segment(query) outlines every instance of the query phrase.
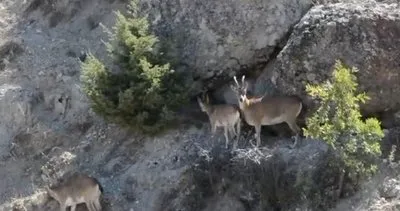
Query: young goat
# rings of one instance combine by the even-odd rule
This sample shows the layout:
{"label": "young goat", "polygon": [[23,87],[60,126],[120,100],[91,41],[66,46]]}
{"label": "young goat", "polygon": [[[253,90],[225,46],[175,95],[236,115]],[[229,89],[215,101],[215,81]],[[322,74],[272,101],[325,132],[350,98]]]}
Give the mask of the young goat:
{"label": "young goat", "polygon": [[296,120],[302,109],[302,104],[301,100],[296,97],[288,96],[282,96],[251,98],[247,97],[247,92],[248,84],[245,80],[245,76],[242,77],[242,85],[239,84],[235,75],[234,79],[236,86],[231,86],[231,88],[235,93],[239,101],[239,106],[242,113],[246,122],[250,125],[255,127],[255,133],[257,141],[257,147],[259,146],[261,141],[260,137],[261,127],[263,125],[273,125],[282,123],[286,122],[292,131],[296,134],[294,143],[292,147],[296,146],[298,135],[301,129],[296,125]]}
{"label": "young goat", "polygon": [[[217,127],[224,127],[224,133],[226,141],[226,148],[228,148],[228,144],[229,140],[228,135],[228,131],[234,135],[236,135],[236,139],[233,146],[233,149],[236,149],[238,141],[240,137],[241,122],[240,117],[240,113],[238,109],[233,105],[228,104],[210,105],[208,96],[206,94],[206,100],[205,104],[200,98],[197,98],[198,103],[202,111],[208,115],[211,126],[211,131],[213,135],[215,134]],[[237,131],[235,131],[235,124],[236,128]]]}
{"label": "young goat", "polygon": [[71,211],[75,211],[76,205],[81,203],[85,203],[89,211],[101,211],[100,197],[103,191],[102,187],[98,181],[94,178],[83,174],[75,174],[66,180],[64,184],[60,184],[55,187],[46,187],[48,194],[53,198],[59,202],[61,211],[66,211],[68,206],[71,206]]}

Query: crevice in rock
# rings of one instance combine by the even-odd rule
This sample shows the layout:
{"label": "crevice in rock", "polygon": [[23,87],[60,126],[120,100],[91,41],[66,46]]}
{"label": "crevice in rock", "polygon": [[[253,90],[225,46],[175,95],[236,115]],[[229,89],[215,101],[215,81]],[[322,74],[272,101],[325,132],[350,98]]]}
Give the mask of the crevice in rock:
{"label": "crevice in rock", "polygon": [[271,53],[268,58],[268,60],[257,64],[255,66],[262,67],[257,69],[256,68],[256,73],[253,77],[258,78],[262,72],[263,69],[271,62],[275,60],[287,44],[293,32],[295,27],[311,9],[314,6],[312,6],[307,9],[307,10],[298,21],[291,26],[285,34],[285,35],[282,36],[280,40],[274,47]]}

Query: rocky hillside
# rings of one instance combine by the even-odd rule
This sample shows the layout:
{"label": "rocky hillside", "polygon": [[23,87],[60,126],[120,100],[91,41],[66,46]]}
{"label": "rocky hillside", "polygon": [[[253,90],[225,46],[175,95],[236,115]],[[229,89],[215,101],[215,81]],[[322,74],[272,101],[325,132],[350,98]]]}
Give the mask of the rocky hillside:
{"label": "rocky hillside", "polygon": [[[400,196],[397,166],[382,167],[383,171],[350,198],[325,200],[334,195],[332,188],[339,178],[330,174],[326,161],[332,155],[326,144],[318,140],[303,139],[299,147],[294,149],[287,146],[292,142],[289,138],[264,134],[262,148],[254,151],[249,142],[254,132],[246,126],[238,151],[232,153],[224,148],[224,135],[211,137],[207,118],[193,101],[182,114],[185,118],[177,128],[153,138],[142,136],[105,122],[91,111],[80,81],[80,63],[89,51],[105,61],[109,61],[103,41],[108,39],[101,25],[111,28],[115,21],[114,10],[125,11],[127,2],[120,0],[29,0],[23,1],[1,0],[0,5],[0,117],[0,210],[50,211],[59,209],[58,203],[47,196],[43,187],[57,182],[61,178],[77,171],[89,174],[97,178],[104,188],[103,207],[109,211],[214,210],[317,210],[328,207],[338,210],[394,210]],[[246,74],[251,82],[250,91],[255,94],[298,94],[311,109],[314,103],[305,95],[304,83],[324,81],[330,75],[335,59],[342,59],[348,64],[360,68],[357,74],[361,87],[373,98],[363,108],[365,114],[381,118],[387,131],[382,147],[385,156],[389,153],[392,144],[397,142],[400,121],[398,96],[400,80],[399,71],[400,56],[396,47],[400,39],[400,7],[397,1],[352,1],[272,0],[163,0],[140,1],[141,14],[147,14],[153,31],[169,48],[166,56],[175,61],[177,70],[187,73],[187,79],[193,86],[193,97],[204,88],[212,90],[216,101],[237,103],[228,85],[234,75]],[[84,204],[76,210],[86,210]]]}

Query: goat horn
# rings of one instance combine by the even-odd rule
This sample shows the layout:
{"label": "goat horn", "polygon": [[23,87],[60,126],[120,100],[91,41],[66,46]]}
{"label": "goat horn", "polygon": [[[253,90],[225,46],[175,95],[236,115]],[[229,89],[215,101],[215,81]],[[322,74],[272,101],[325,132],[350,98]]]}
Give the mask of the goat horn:
{"label": "goat horn", "polygon": [[236,76],[234,76],[234,80],[238,87],[239,86],[240,86],[237,80]]}

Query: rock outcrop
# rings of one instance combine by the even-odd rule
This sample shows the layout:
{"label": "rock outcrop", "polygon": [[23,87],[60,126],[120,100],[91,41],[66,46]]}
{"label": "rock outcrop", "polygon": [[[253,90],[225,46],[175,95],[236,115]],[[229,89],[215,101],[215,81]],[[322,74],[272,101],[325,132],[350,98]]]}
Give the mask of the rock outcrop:
{"label": "rock outcrop", "polygon": [[312,0],[287,0],[275,1],[271,0],[263,1],[223,0],[219,1],[191,0],[176,1],[172,0],[161,1],[157,0],[143,1],[142,5],[143,13],[148,14],[154,29],[160,40],[168,45],[168,54],[177,60],[178,67],[190,72],[194,80],[200,82],[210,79],[231,77],[243,69],[252,67],[257,64],[268,61],[275,49],[290,31],[291,27],[298,22],[311,6]]}
{"label": "rock outcrop", "polygon": [[[209,123],[194,117],[177,129],[156,137],[147,138],[124,130],[113,124],[106,124],[91,111],[88,101],[81,88],[79,62],[89,50],[107,63],[105,47],[100,41],[108,39],[99,23],[111,28],[115,20],[112,11],[118,9],[124,10],[127,1],[107,0],[53,0],[34,0],[22,1],[2,0],[0,4],[0,37],[4,43],[12,39],[19,40],[0,47],[0,179],[0,210],[55,210],[60,207],[57,202],[47,198],[43,188],[64,175],[74,171],[85,172],[96,177],[104,188],[105,210],[178,210],[183,207],[187,210],[255,210],[263,208],[289,210],[297,208],[303,211],[312,206],[306,203],[321,199],[312,195],[316,190],[329,197],[333,192],[324,185],[332,185],[332,168],[326,166],[327,145],[322,142],[305,139],[297,149],[287,149],[289,140],[279,139],[271,150],[265,148],[263,156],[268,157],[260,164],[231,159],[233,154],[223,149],[222,132],[214,138],[210,137]],[[276,48],[310,7],[312,0],[247,0],[194,0],[166,1],[142,0],[142,11],[148,14],[153,28],[162,41],[169,45],[169,55],[176,59],[179,67],[190,73],[193,80],[207,83],[217,78],[226,79],[239,71],[270,60],[277,52]],[[355,32],[377,37],[369,39],[377,41],[369,45],[378,52],[367,64],[376,65],[367,70],[376,70],[378,63],[384,71],[393,70],[392,62],[397,55],[395,47],[397,40],[386,40],[397,36],[399,31],[394,31],[398,17],[389,9],[393,6],[365,6],[354,8],[339,4],[317,7],[303,19],[315,22],[299,24],[288,44],[274,63],[268,63],[276,85],[285,92],[299,91],[293,87],[304,88],[300,77],[319,81],[326,77],[337,55],[352,56],[347,61],[355,61],[363,65],[362,57],[374,51],[362,45],[346,47]],[[240,149],[252,150],[248,141],[253,135],[252,130],[239,144]],[[257,82],[262,86],[251,86],[251,91],[258,95],[257,87],[271,88],[261,76]],[[334,33],[328,36],[324,30],[329,24],[324,22],[336,22]],[[235,98],[226,89],[221,91],[226,102],[235,102]],[[270,146],[273,141],[271,137],[263,137],[263,144]],[[306,57],[308,53],[316,53],[315,61]],[[314,67],[324,67],[325,76]],[[379,53],[385,55],[387,60],[380,60]],[[362,80],[367,81],[371,81],[368,74]],[[212,152],[206,157],[204,148]],[[298,82],[296,76],[297,72],[301,73]],[[313,45],[323,46],[313,50]],[[301,67],[301,61],[309,62]],[[192,83],[200,87],[203,83]],[[391,45],[393,52],[388,50]],[[327,51],[328,47],[335,50]],[[206,121],[206,115],[201,113]],[[10,199],[24,197],[17,200]]]}
{"label": "rock outcrop", "polygon": [[338,3],[340,4],[320,5],[312,8],[295,27],[293,32],[287,44],[278,56],[273,67],[265,70],[263,74],[272,76],[263,80],[259,80],[259,83],[267,83],[270,79],[281,93],[300,95],[306,102],[310,103],[305,91],[305,84],[310,83],[318,83],[322,82],[330,77],[336,59],[340,59],[347,65],[356,67],[360,70],[357,74],[360,90],[365,91],[372,99],[361,107],[367,114],[391,110],[400,111],[400,71],[399,67],[400,51],[396,46],[400,46],[400,10],[397,4],[369,3],[362,3],[352,4]]}
{"label": "rock outcrop", "polygon": [[332,190],[325,189],[334,181],[335,169],[327,166],[327,158],[331,155],[326,144],[320,140],[302,139],[302,146],[294,150],[282,144],[288,140],[274,140],[281,143],[275,147],[255,149],[251,148],[240,149],[234,153],[227,151],[219,146],[208,147],[202,146],[198,152],[200,156],[195,159],[193,164],[178,187],[173,188],[161,198],[162,210],[190,210],[195,211],[218,210],[312,210],[319,205],[323,210],[325,198],[333,194]]}
{"label": "rock outcrop", "polygon": [[[193,94],[198,93],[205,85],[210,88],[214,88],[240,71],[252,68],[259,64],[265,63],[275,55],[276,51],[286,39],[291,29],[309,9],[312,5],[313,0],[302,0],[260,1],[224,0],[220,1],[190,0],[177,1],[173,0],[152,0],[150,1],[140,1],[140,13],[148,17],[152,28],[161,41],[163,50],[178,71],[183,71],[189,75],[188,81],[193,83]],[[73,24],[81,17],[87,16],[86,24],[92,30],[97,28],[101,22],[108,27],[107,20],[101,14],[107,9],[101,8],[104,2],[100,1],[91,1],[59,0],[52,2],[35,0],[26,9],[27,17],[38,16],[45,16],[49,27],[54,28],[69,22]],[[120,2],[113,0],[108,0],[107,3],[112,3],[114,8],[124,10]],[[100,13],[91,12],[91,8],[100,7]]]}

